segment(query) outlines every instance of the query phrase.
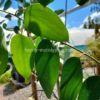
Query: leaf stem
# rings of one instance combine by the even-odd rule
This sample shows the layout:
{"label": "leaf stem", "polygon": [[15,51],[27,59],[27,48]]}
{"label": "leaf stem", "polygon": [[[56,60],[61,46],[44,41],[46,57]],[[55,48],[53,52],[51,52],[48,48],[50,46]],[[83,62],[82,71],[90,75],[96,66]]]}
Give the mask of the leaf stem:
{"label": "leaf stem", "polygon": [[26,10],[24,9],[18,9],[17,11],[16,9],[15,16],[19,10]]}
{"label": "leaf stem", "polygon": [[99,64],[100,64],[100,62],[96,59],[88,54],[74,47],[67,43],[63,43],[65,42],[62,43],[76,50],[86,56],[90,58]]}
{"label": "leaf stem", "polygon": [[23,21],[25,21],[23,19],[16,15],[3,10],[0,10],[2,12],[7,13],[16,17]]}

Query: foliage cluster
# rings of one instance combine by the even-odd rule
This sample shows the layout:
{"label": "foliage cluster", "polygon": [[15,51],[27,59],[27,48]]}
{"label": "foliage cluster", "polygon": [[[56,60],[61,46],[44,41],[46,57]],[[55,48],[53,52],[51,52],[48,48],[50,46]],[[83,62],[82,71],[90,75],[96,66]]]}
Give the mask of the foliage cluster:
{"label": "foliage cluster", "polygon": [[[27,0],[15,0],[22,3],[24,7],[19,7],[15,14],[12,14],[6,11],[10,6],[13,2],[10,0],[1,0],[0,4],[2,5],[4,2],[2,1],[5,1],[5,5],[3,10],[0,10],[1,11],[17,17],[18,19],[18,25],[20,25],[19,20],[23,20],[23,24],[20,32],[18,26],[15,26],[12,30],[21,34],[16,34],[11,40],[10,46],[11,54],[14,64],[17,70],[25,79],[26,80],[31,74],[34,70],[33,69],[34,65],[35,65],[37,76],[42,87],[47,97],[50,99],[53,92],[54,87],[57,82],[59,78],[59,74],[60,60],[59,53],[57,48],[54,44],[53,41],[62,43],[69,42],[69,35],[68,31],[63,23],[60,19],[57,14],[61,14],[62,10],[53,12],[50,8],[46,7],[49,3],[53,2],[55,0],[38,0],[38,4],[37,1],[25,2]],[[95,100],[93,99],[98,100],[100,97],[99,93],[100,87],[99,83],[100,77],[100,76],[95,76],[88,78],[84,83],[83,80],[82,66],[79,57],[74,57],[68,58],[69,56],[68,52],[64,52],[64,62],[61,76],[61,80],[60,87],[58,84],[59,99],[62,100],[76,100],[77,96],[79,100]],[[2,74],[5,72],[7,65],[8,57],[8,53],[5,39],[3,29],[9,30],[9,27],[8,29],[4,23],[2,27],[4,28],[0,27],[0,74]],[[37,43],[33,43],[32,39],[29,38],[29,34],[30,33],[37,35],[36,42]],[[83,5],[89,1],[90,0],[76,0],[79,5]],[[22,35],[22,31],[23,29],[27,29],[28,37]],[[94,60],[100,64],[100,62],[95,59],[89,55],[85,54],[86,55]],[[24,14],[24,19],[21,18],[20,15]],[[77,49],[72,46],[68,44],[66,44],[72,48]],[[65,50],[70,48],[65,46]],[[79,52],[83,53],[82,51]],[[35,4],[32,3],[36,2],[35,3]],[[10,17],[9,20],[11,20]]]}

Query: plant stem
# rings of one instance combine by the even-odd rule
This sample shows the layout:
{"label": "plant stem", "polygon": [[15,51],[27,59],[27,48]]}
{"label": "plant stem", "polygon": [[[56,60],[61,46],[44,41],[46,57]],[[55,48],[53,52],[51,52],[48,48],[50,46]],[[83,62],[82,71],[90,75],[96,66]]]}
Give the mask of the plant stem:
{"label": "plant stem", "polygon": [[3,10],[0,10],[2,12],[12,15],[18,18],[23,21],[25,21],[23,19],[18,16],[16,16],[16,15]]}
{"label": "plant stem", "polygon": [[67,43],[63,43],[65,42],[62,43],[76,50],[84,55],[85,55],[93,60],[99,64],[100,64],[100,62],[96,59],[88,54],[74,47]]}
{"label": "plant stem", "polygon": [[16,9],[15,16],[19,10],[26,10],[24,9],[18,9],[17,11]]}

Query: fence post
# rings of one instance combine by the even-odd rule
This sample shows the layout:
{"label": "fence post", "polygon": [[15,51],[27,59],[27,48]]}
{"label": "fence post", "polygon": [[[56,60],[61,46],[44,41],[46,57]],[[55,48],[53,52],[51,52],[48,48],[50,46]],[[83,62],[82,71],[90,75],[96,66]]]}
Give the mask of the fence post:
{"label": "fence post", "polygon": [[[97,24],[95,24],[95,34],[96,36],[99,32],[99,25]],[[98,75],[100,76],[100,65],[98,64],[96,64],[97,74]],[[96,55],[97,55],[97,54],[96,53]]]}

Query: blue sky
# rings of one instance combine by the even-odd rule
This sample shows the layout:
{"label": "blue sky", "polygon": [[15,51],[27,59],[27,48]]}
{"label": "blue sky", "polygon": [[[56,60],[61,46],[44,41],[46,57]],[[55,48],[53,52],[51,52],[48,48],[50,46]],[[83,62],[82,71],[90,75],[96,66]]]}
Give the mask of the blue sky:
{"label": "blue sky", "polygon": [[[91,12],[90,10],[91,6],[95,5],[93,4],[89,6],[82,9],[76,11],[68,15],[67,16],[67,25],[68,29],[75,27],[79,28],[79,26],[83,24],[84,19],[88,16],[93,14],[94,12],[95,11]],[[65,0],[55,0],[55,1],[47,6],[50,8],[54,11],[56,10],[63,9],[65,10]],[[76,5],[77,7],[77,5],[75,0],[68,0],[68,7],[67,5],[68,9],[69,10],[75,7]],[[9,22],[8,20],[7,26],[8,24],[8,28],[9,26],[13,26],[17,25],[17,20],[13,20]],[[12,5],[10,6],[14,8],[12,9],[17,9],[17,5],[18,6],[16,2],[17,1],[13,1]]]}

